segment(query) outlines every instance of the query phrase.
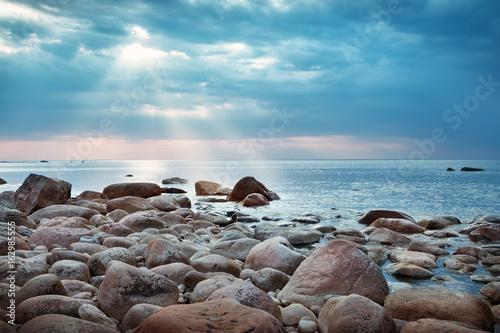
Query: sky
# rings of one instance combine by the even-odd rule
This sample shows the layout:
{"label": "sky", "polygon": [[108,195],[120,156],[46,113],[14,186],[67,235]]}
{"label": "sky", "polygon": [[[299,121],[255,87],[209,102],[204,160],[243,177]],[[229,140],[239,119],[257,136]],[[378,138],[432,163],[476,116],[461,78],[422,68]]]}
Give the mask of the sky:
{"label": "sky", "polygon": [[87,0],[83,1],[53,0],[10,1],[0,0],[0,160],[184,159],[381,159],[500,158],[500,1],[496,0],[214,0]]}

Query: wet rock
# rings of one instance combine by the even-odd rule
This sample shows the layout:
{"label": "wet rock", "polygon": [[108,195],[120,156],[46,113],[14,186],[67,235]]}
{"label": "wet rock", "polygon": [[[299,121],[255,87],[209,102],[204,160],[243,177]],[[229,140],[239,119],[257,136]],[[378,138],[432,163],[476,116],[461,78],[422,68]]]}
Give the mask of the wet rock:
{"label": "wet rock", "polygon": [[184,184],[188,183],[188,180],[178,177],[173,177],[169,178],[162,180],[162,184],[166,185],[171,184]]}
{"label": "wet rock", "polygon": [[418,225],[424,228],[431,230],[436,230],[443,229],[450,226],[459,224],[461,223],[459,219],[453,216],[436,216],[431,218],[422,220],[417,222]]}
{"label": "wet rock", "polygon": [[255,232],[255,236],[258,240],[263,241],[275,237],[280,236],[285,238],[294,246],[311,244],[319,241],[323,235],[318,231],[310,228],[290,227],[281,227],[270,224],[265,223],[261,223],[256,227]]}
{"label": "wet rock", "polygon": [[396,291],[388,295],[384,304],[384,308],[390,313],[393,318],[409,321],[413,321],[424,318],[429,318],[455,321],[472,325],[484,330],[489,330],[493,328],[494,322],[493,314],[489,306],[479,298],[473,295],[461,291],[444,288],[434,287],[420,287],[418,288],[407,288]]}
{"label": "wet rock", "polygon": [[262,310],[272,315],[281,322],[281,312],[278,306],[265,292],[251,284],[244,282],[243,283],[231,284],[213,292],[206,301],[210,301],[228,298],[236,300],[239,303],[246,306]]}
{"label": "wet rock", "polygon": [[14,200],[15,202],[15,209],[29,215],[38,210],[52,205],[63,204],[71,197],[71,184],[67,182],[57,179],[34,174],[30,174],[16,191]]}
{"label": "wet rock", "polygon": [[500,304],[500,282],[490,282],[481,289],[480,292],[484,297],[492,303],[496,305],[496,304]]}
{"label": "wet rock", "polygon": [[241,239],[230,240],[219,242],[215,244],[212,250],[213,254],[219,254],[231,259],[237,259],[245,261],[252,248],[261,242],[255,239],[247,238],[239,238]]}
{"label": "wet rock", "polygon": [[130,214],[140,211],[157,210],[147,199],[133,196],[125,196],[108,201],[107,206],[107,211],[112,212],[117,209],[123,210]]}
{"label": "wet rock", "polygon": [[257,271],[252,271],[251,278],[252,283],[259,288],[267,292],[270,291],[275,291],[278,289],[282,289],[289,282],[290,276],[278,270],[271,268],[264,268]]}
{"label": "wet rock", "polygon": [[301,304],[294,303],[286,307],[281,310],[281,314],[283,321],[282,321],[285,326],[297,326],[303,317],[308,317],[315,322],[317,322],[316,315],[312,311],[305,307]]}
{"label": "wet rock", "polygon": [[100,213],[98,211],[88,208],[75,206],[71,205],[54,205],[41,209],[30,215],[30,217],[38,223],[43,219],[52,219],[58,217],[66,217],[70,218],[75,217],[81,217],[87,220]]}
{"label": "wet rock", "polygon": [[475,257],[479,259],[483,259],[489,256],[488,252],[480,248],[472,246],[461,246],[452,254],[455,255],[462,254],[469,255]]}
{"label": "wet rock", "polygon": [[169,241],[165,239],[158,239],[152,241],[148,243],[144,254],[146,267],[151,268],[162,265],[179,262],[180,263],[190,264],[190,261],[187,255],[176,245]]}
{"label": "wet rock", "polygon": [[261,243],[254,246],[250,251],[245,262],[244,267],[246,269],[252,269],[256,271],[266,268],[272,268],[283,272],[290,275],[294,273],[298,266],[305,260],[306,257],[292,250],[292,246],[288,240],[282,237],[275,237],[266,240]]}
{"label": "wet rock", "polygon": [[447,171],[455,171],[455,169],[451,168],[452,167],[447,168],[446,172]]}
{"label": "wet rock", "polygon": [[114,199],[123,197],[132,196],[146,198],[160,195],[161,191],[160,186],[154,183],[140,182],[130,182],[128,183],[119,183],[110,185],[103,189],[103,193],[110,199]]}
{"label": "wet rock", "polygon": [[134,255],[130,250],[123,248],[112,248],[93,254],[90,258],[88,262],[88,266],[93,276],[104,275],[106,271],[108,264],[112,261],[119,261],[134,266],[137,264],[136,259]]}
{"label": "wet rock", "polygon": [[245,177],[236,183],[233,189],[229,194],[227,198],[228,201],[241,201],[245,199],[249,194],[256,193],[263,195],[268,201],[276,200],[280,199],[278,195],[269,189],[253,177]]}
{"label": "wet rock", "polygon": [[17,305],[21,303],[25,300],[33,297],[45,295],[54,295],[69,296],[60,280],[56,275],[52,274],[43,274],[33,278],[24,284],[22,288],[17,291],[15,297]]}
{"label": "wet rock", "polygon": [[164,308],[159,306],[148,304],[136,304],[129,310],[122,320],[121,325],[122,332],[127,332],[134,329],[145,321],[149,317]]}
{"label": "wet rock", "polygon": [[474,272],[477,268],[473,265],[467,264],[458,260],[454,259],[447,259],[443,264],[444,267],[450,270],[456,271],[462,273],[467,273]]}
{"label": "wet rock", "polygon": [[328,300],[320,312],[318,320],[319,328],[321,332],[357,332],[376,333],[380,332],[389,333],[397,333],[396,326],[393,319],[389,313],[380,305],[367,298],[357,295],[351,295],[342,297],[335,297]]}
{"label": "wet rock", "polygon": [[494,243],[500,241],[500,225],[489,225],[485,226],[481,226],[478,228],[469,233],[469,239],[474,242],[489,243]]}
{"label": "wet rock", "polygon": [[60,314],[47,314],[35,318],[24,324],[19,333],[65,333],[69,332],[88,333],[93,333],[97,332],[102,333],[117,333],[118,331],[89,321]]}
{"label": "wet rock", "polygon": [[197,196],[201,196],[218,195],[224,196],[228,195],[231,191],[231,189],[223,186],[217,183],[208,181],[199,181],[195,183],[195,191]]}
{"label": "wet rock", "polygon": [[239,277],[242,269],[235,261],[220,255],[214,254],[210,254],[197,259],[192,261],[190,265],[198,271],[206,273],[209,272],[223,272],[231,274],[235,276],[235,277]]}
{"label": "wet rock", "polygon": [[408,247],[408,251],[412,251],[428,253],[436,256],[447,255],[449,254],[449,252],[433,244],[428,243],[417,239],[412,239]]}
{"label": "wet rock", "polygon": [[424,235],[429,237],[440,238],[444,238],[459,237],[459,235],[453,232],[445,230],[429,230],[424,232]]}
{"label": "wet rock", "polygon": [[379,218],[373,222],[370,226],[378,228],[386,228],[393,231],[408,234],[422,233],[426,230],[421,227],[414,222],[406,219],[384,218]]}
{"label": "wet rock", "polygon": [[269,205],[269,202],[264,195],[257,193],[253,193],[251,194],[250,194],[244,199],[240,202],[243,206],[248,207],[252,207]]}
{"label": "wet rock", "polygon": [[84,304],[79,308],[78,313],[80,318],[109,328],[110,329],[117,330],[118,328],[115,322],[107,317],[103,312],[93,305],[88,304]]}
{"label": "wet rock", "polygon": [[408,263],[416,265],[421,267],[431,269],[439,267],[436,263],[437,257],[431,254],[413,251],[395,250],[388,254],[388,258],[393,262],[402,263]]}
{"label": "wet rock", "polygon": [[0,185],[8,184],[7,183],[7,181],[3,180],[5,179],[0,178]]}
{"label": "wet rock", "polygon": [[172,263],[151,268],[151,272],[164,276],[179,285],[184,283],[185,278],[186,274],[190,272],[196,270],[194,268],[184,263],[176,262],[177,263]]}
{"label": "wet rock", "polygon": [[358,221],[359,223],[368,225],[371,224],[380,218],[405,219],[415,222],[415,220],[410,216],[404,213],[388,210],[371,210],[363,215]]}
{"label": "wet rock", "polygon": [[67,279],[68,280],[77,280],[87,282],[90,280],[90,273],[89,269],[87,265],[79,261],[69,260],[60,260],[53,264],[49,270],[49,274],[53,274],[57,276],[61,280]]}
{"label": "wet rock", "polygon": [[470,274],[469,279],[474,282],[485,283],[500,281],[496,277],[489,275],[471,275]]}
{"label": "wet rock", "polygon": [[465,167],[464,167],[460,170],[463,171],[468,172],[472,172],[485,171],[485,169],[481,168]]}
{"label": "wet rock", "polygon": [[17,306],[16,315],[16,321],[23,324],[36,317],[48,314],[59,314],[74,317],[78,317],[78,310],[82,304],[92,304],[92,301],[76,299],[71,297],[58,295],[43,295],[41,296],[37,296],[27,299]]}
{"label": "wet rock", "polygon": [[476,257],[468,255],[460,254],[456,254],[458,255],[453,255],[449,258],[452,259],[454,259],[460,261],[464,263],[471,264],[476,264],[478,263],[478,259]]}
{"label": "wet rock", "polygon": [[157,312],[144,321],[134,332],[138,333],[157,332],[172,333],[192,331],[195,332],[252,332],[285,333],[285,329],[275,317],[261,310],[245,306],[232,299],[221,299],[208,302],[185,305],[173,305]]}
{"label": "wet rock", "polygon": [[416,279],[431,279],[434,275],[433,273],[426,269],[416,265],[408,263],[395,263],[387,265],[383,270],[395,276],[399,276],[411,278]]}
{"label": "wet rock", "polygon": [[164,195],[160,195],[160,196],[151,197],[148,199],[150,202],[155,208],[165,212],[169,212],[174,211],[181,207],[174,199],[173,197]]}
{"label": "wet rock", "polygon": [[384,250],[382,247],[378,247],[374,246],[376,247],[370,247],[368,250],[368,255],[377,265],[381,267],[386,263],[387,259],[385,255]]}
{"label": "wet rock", "polygon": [[393,231],[386,228],[377,228],[370,234],[368,240],[372,243],[377,243],[383,245],[403,246],[407,246],[410,242],[409,238],[405,236]]}
{"label": "wet rock", "polygon": [[[386,281],[379,266],[368,257],[366,249],[355,243],[343,240],[333,240],[323,247],[316,251],[300,264],[288,283],[278,295],[279,299],[303,304],[307,307],[314,305],[323,305],[325,295],[348,295],[353,293],[368,297],[381,305],[389,291]],[[319,271],[317,267],[323,268]]]}
{"label": "wet rock", "polygon": [[179,292],[176,284],[163,276],[131,266],[121,262],[116,261],[112,261],[109,265],[106,271],[105,277],[100,286],[98,297],[98,303],[99,307],[107,316],[112,317],[121,321],[130,308],[136,304],[145,303],[161,306],[166,306],[177,303]]}
{"label": "wet rock", "polygon": [[489,266],[500,264],[500,256],[491,256],[493,257],[489,257],[481,261],[482,265],[490,267]]}
{"label": "wet rock", "polygon": [[488,270],[491,274],[496,275],[500,275],[500,265],[493,265],[489,267]]}
{"label": "wet rock", "polygon": [[169,187],[164,187],[166,188],[161,188],[161,193],[172,194],[183,194],[188,192],[184,190],[179,188]]}

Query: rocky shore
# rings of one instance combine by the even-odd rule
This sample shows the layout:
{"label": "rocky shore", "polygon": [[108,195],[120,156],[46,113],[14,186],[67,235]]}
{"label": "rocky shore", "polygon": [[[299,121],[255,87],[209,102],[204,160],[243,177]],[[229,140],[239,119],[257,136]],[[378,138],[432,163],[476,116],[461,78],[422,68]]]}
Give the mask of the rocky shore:
{"label": "rocky shore", "polygon": [[[71,198],[71,184],[65,181],[31,174],[16,192],[0,192],[0,331],[28,333],[97,332],[298,332],[302,333],[351,332],[494,332],[500,320],[500,215],[480,215],[463,222],[453,216],[440,216],[418,221],[403,212],[376,210],[366,212],[357,220],[362,229],[341,229],[321,224],[316,216],[305,216],[281,225],[234,211],[211,212],[198,209],[184,193],[152,183],[129,182],[109,185],[100,192],[86,191]],[[205,203],[234,202],[236,206],[255,207],[271,205],[281,197],[252,177],[244,177],[231,189],[212,182],[199,181],[194,184],[197,200]],[[437,274],[438,262],[448,271],[484,285],[478,294],[447,288],[451,275]],[[463,243],[452,251],[448,240],[460,235]],[[188,180],[173,177],[162,182],[171,186]],[[386,275],[399,279],[397,283],[387,283]],[[428,281],[424,286],[413,287],[415,281]]]}

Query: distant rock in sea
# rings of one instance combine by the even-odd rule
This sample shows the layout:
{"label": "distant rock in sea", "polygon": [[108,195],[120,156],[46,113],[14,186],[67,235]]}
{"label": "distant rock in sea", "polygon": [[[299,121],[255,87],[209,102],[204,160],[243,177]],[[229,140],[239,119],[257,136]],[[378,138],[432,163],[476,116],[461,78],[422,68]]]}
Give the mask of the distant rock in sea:
{"label": "distant rock in sea", "polygon": [[451,168],[452,167],[447,168],[446,172],[447,171],[455,171],[455,169]]}
{"label": "distant rock in sea", "polygon": [[46,160],[41,160],[40,163],[48,163],[48,161]]}
{"label": "distant rock in sea", "polygon": [[7,184],[7,183],[4,179],[0,178],[0,185]]}
{"label": "distant rock in sea", "polygon": [[124,177],[134,177],[134,175],[130,174],[128,174]]}
{"label": "distant rock in sea", "polygon": [[468,167],[464,167],[460,170],[462,171],[471,172],[482,171],[486,171],[485,169],[479,168]]}
{"label": "distant rock in sea", "polygon": [[188,182],[188,180],[182,178],[176,177],[172,177],[172,178],[163,179],[162,184],[184,184]]}

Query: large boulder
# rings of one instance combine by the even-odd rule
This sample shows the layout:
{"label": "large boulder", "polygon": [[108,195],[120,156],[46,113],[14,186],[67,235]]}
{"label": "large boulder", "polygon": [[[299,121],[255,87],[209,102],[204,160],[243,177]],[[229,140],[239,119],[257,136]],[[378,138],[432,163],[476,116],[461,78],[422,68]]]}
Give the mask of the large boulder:
{"label": "large boulder", "polygon": [[298,253],[293,250],[289,241],[282,237],[275,237],[264,241],[261,243],[254,246],[250,251],[246,259],[244,266],[245,269],[251,269],[257,271],[266,268],[272,268],[290,275],[294,273],[297,268],[305,259],[305,256]]}
{"label": "large boulder", "polygon": [[417,224],[424,228],[431,230],[436,230],[443,229],[450,226],[460,224],[460,220],[456,217],[452,216],[436,216],[428,219],[421,220],[417,222]]}
{"label": "large boulder", "polygon": [[167,307],[152,315],[133,331],[133,333],[149,333],[160,332],[167,333],[190,332],[243,332],[266,333],[286,333],[285,329],[275,317],[264,311],[242,305],[233,299],[220,299],[216,300],[186,305],[175,305]]}
{"label": "large boulder", "polygon": [[38,223],[44,218],[51,219],[57,217],[69,217],[67,218],[76,217],[81,217],[87,220],[100,213],[96,210],[88,208],[70,205],[52,205],[52,206],[40,209],[29,216]]}
{"label": "large boulder", "polygon": [[178,286],[175,283],[161,275],[145,270],[140,269],[124,263],[116,261],[111,261],[106,271],[105,277],[99,288],[98,301],[99,308],[108,316],[121,321],[130,308],[136,304],[145,303],[161,306],[163,307],[177,303],[179,294]]}
{"label": "large boulder", "polygon": [[480,290],[481,295],[482,295],[493,304],[499,304],[500,302],[500,282],[491,282],[487,284]]}
{"label": "large boulder", "polygon": [[68,182],[53,178],[49,178],[41,175],[30,174],[23,183],[17,190],[15,194],[15,209],[16,209],[28,215],[40,209],[56,204],[64,204],[71,196],[71,189],[72,185]]}
{"label": "large boulder", "polygon": [[469,239],[474,242],[487,243],[497,243],[500,239],[500,225],[496,224],[492,224],[490,225],[485,225],[478,228],[469,233]]}
{"label": "large boulder", "polygon": [[249,283],[243,282],[244,283],[231,284],[216,291],[206,300],[209,301],[227,298],[234,299],[243,305],[262,310],[276,317],[280,322],[282,321],[280,308],[278,306],[266,292]]}
{"label": "large boulder", "polygon": [[267,223],[261,223],[256,227],[255,232],[255,236],[258,240],[263,241],[267,239],[279,236],[286,238],[292,245],[305,245],[317,242],[324,236],[320,231],[313,229],[309,228],[295,227],[283,227],[277,226]]}
{"label": "large boulder", "polygon": [[197,196],[205,196],[216,195],[227,196],[231,191],[231,189],[223,186],[217,183],[208,181],[199,181],[195,183],[195,191]]}
{"label": "large boulder", "polygon": [[387,311],[380,305],[365,297],[357,295],[348,295],[350,296],[335,297],[328,300],[323,307],[319,315],[318,321],[319,327],[321,332],[332,332],[355,333],[359,332],[368,333],[397,333],[396,326],[393,319]]}
{"label": "large boulder", "polygon": [[357,294],[366,297],[382,305],[390,290],[379,266],[368,256],[365,248],[355,243],[346,240],[336,239],[316,251],[300,264],[288,283],[278,295],[279,299],[302,304],[307,307],[315,305],[323,306],[325,295],[344,295]]}
{"label": "large boulder", "polygon": [[236,183],[233,189],[229,194],[227,198],[228,201],[241,201],[245,199],[248,195],[254,193],[258,193],[262,195],[269,201],[276,200],[280,199],[278,195],[269,189],[253,177],[245,177]]}
{"label": "large boulder", "polygon": [[406,288],[398,290],[388,295],[385,300],[384,307],[391,315],[394,318],[409,321],[413,321],[424,318],[429,318],[454,321],[460,322],[475,326],[484,330],[491,330],[495,322],[492,311],[488,305],[482,300],[476,296],[465,292],[445,288],[433,287],[420,287],[418,288]]}
{"label": "large boulder", "polygon": [[160,186],[154,183],[142,182],[132,182],[128,183],[119,183],[110,185],[104,188],[103,193],[105,195],[110,199],[120,198],[121,197],[132,196],[146,198],[161,195],[161,190]]}
{"label": "large boulder", "polygon": [[127,196],[114,199],[107,202],[107,211],[110,213],[118,209],[120,209],[130,214],[140,211],[156,210],[156,208],[152,205],[148,199],[132,196]]}
{"label": "large boulder", "polygon": [[373,223],[375,221],[380,218],[387,218],[406,219],[415,222],[415,220],[410,216],[404,213],[395,211],[387,210],[371,210],[360,217],[358,221],[359,223],[368,225]]}
{"label": "large boulder", "polygon": [[59,314],[46,314],[35,318],[23,325],[19,332],[20,333],[66,333],[70,332],[87,333],[118,333],[118,331],[96,323],[81,319]]}

